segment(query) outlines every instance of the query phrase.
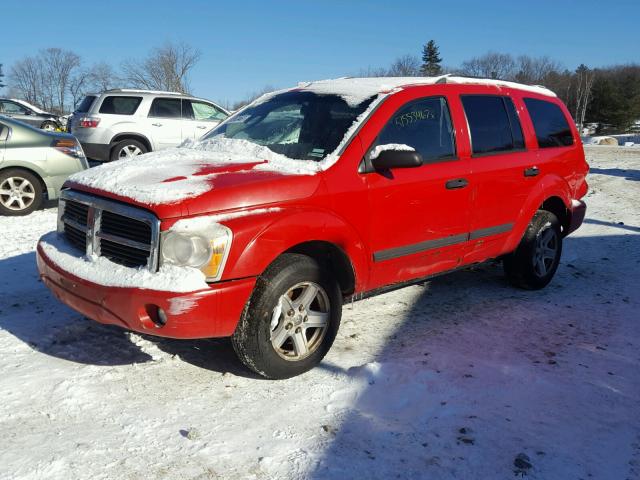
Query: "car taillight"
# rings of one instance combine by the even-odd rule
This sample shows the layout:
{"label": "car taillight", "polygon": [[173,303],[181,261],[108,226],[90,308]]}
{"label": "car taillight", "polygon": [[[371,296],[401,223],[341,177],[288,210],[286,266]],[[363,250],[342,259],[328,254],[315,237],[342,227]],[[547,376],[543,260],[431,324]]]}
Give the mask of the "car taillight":
{"label": "car taillight", "polygon": [[65,154],[71,156],[75,158],[84,158],[85,156],[81,146],[77,140],[73,139],[57,139],[53,141],[51,146],[56,149]]}
{"label": "car taillight", "polygon": [[95,128],[99,125],[100,119],[88,117],[83,117],[85,118],[81,118],[78,124],[79,128]]}

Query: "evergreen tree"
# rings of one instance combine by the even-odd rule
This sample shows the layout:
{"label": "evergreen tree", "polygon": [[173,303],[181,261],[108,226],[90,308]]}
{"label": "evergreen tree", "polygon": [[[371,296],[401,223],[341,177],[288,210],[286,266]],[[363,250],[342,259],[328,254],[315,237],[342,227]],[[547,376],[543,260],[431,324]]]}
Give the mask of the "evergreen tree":
{"label": "evergreen tree", "polygon": [[442,68],[440,64],[442,60],[439,54],[439,49],[434,40],[429,40],[423,47],[422,59],[423,63],[421,69],[421,73],[425,76],[436,76],[442,74]]}
{"label": "evergreen tree", "polygon": [[3,64],[0,64],[0,88],[2,88],[7,85],[4,85],[2,79],[4,76],[3,71],[2,73],[2,68]]}

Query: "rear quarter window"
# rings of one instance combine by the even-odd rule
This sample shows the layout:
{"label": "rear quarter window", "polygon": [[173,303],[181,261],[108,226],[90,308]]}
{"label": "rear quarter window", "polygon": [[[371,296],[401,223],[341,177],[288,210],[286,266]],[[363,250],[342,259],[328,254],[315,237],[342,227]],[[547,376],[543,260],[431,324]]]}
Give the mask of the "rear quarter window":
{"label": "rear quarter window", "polygon": [[80,113],[85,113],[89,111],[91,107],[91,106],[96,98],[96,96],[92,95],[87,95],[78,106],[75,111],[75,112]]}
{"label": "rear quarter window", "polygon": [[525,98],[524,101],[532,121],[538,142],[539,148],[547,148],[569,146],[574,143],[572,132],[564,114],[562,110],[557,104],[547,101],[530,98]]}
{"label": "rear quarter window", "polygon": [[100,108],[99,113],[125,115],[133,115],[136,111],[143,97],[121,96],[106,96],[104,99]]}

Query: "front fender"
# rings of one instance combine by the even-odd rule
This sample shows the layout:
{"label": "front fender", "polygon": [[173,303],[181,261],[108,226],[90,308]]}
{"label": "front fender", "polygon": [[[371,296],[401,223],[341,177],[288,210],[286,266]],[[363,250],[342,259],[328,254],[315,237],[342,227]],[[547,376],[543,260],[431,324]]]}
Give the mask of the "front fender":
{"label": "front fender", "polygon": [[243,278],[260,275],[274,259],[283,253],[300,244],[312,241],[324,241],[339,247],[348,257],[354,270],[356,291],[360,290],[366,283],[368,276],[367,252],[361,237],[353,227],[330,211],[316,207],[293,207],[257,216],[253,215],[220,222],[230,227],[234,235],[233,245],[225,269],[223,279]]}
{"label": "front fender", "polygon": [[571,204],[571,195],[569,185],[564,178],[556,174],[548,174],[538,180],[520,211],[519,215],[512,232],[508,238],[505,247],[505,251],[510,252],[516,249],[525,232],[527,227],[535,213],[546,200],[552,197],[557,197],[561,199],[566,208],[570,208]]}

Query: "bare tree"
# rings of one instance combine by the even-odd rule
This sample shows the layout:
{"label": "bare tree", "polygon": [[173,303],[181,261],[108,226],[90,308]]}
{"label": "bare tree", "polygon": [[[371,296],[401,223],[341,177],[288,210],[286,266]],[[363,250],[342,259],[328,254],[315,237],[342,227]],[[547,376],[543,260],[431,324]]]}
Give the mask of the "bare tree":
{"label": "bare tree", "polygon": [[39,57],[27,57],[12,65],[8,78],[9,82],[10,88],[29,103],[42,105],[43,100],[42,89],[42,66]]}
{"label": "bare tree", "polygon": [[163,46],[153,49],[148,57],[140,61],[128,60],[123,63],[122,68],[128,83],[141,88],[187,92],[189,91],[189,81],[188,77],[190,72],[200,59],[201,52],[185,43],[174,44],[168,43]]}
{"label": "bare tree", "polygon": [[575,111],[574,118],[578,126],[579,131],[582,132],[585,117],[588,104],[591,99],[591,92],[595,76],[595,72],[582,63],[576,70],[575,75],[576,86],[575,107]]}
{"label": "bare tree", "polygon": [[421,64],[419,58],[416,56],[407,54],[397,58],[391,65],[386,74],[388,76],[396,76],[400,77],[407,76],[419,76],[421,73]]}
{"label": "bare tree", "polygon": [[462,74],[477,77],[483,77],[497,79],[509,80],[514,78],[516,71],[516,63],[511,55],[494,52],[489,52],[482,56],[472,58],[462,63],[460,70]]}
{"label": "bare tree", "polygon": [[562,71],[563,68],[560,63],[546,56],[538,57],[531,57],[527,55],[522,55],[517,58],[517,67],[518,72],[515,76],[515,80],[521,83],[530,84],[544,84],[549,75],[554,72],[556,73]]}
{"label": "bare tree", "polygon": [[40,52],[42,63],[44,69],[43,73],[46,81],[42,83],[49,98],[50,108],[62,114],[65,110],[65,102],[69,83],[73,73],[80,65],[80,57],[73,52],[64,50],[57,48],[50,48]]}

